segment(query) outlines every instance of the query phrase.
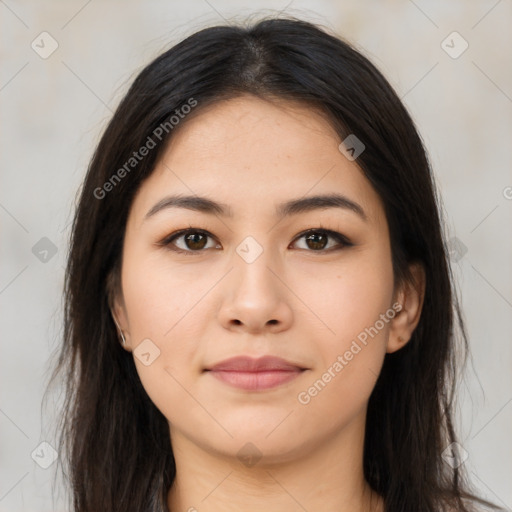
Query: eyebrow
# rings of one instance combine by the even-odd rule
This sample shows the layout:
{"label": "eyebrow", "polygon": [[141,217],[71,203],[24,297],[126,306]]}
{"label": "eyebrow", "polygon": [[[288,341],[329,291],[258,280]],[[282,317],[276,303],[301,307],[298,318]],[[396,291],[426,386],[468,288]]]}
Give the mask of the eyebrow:
{"label": "eyebrow", "polygon": [[[357,203],[343,195],[335,193],[330,194],[310,196],[291,200],[277,206],[275,213],[279,218],[308,212],[321,209],[339,208],[352,211],[365,221],[369,220],[362,207]],[[223,203],[217,202],[205,197],[197,196],[174,195],[165,197],[156,203],[145,215],[144,221],[163,210],[171,208],[181,208],[213,215],[219,215],[225,217],[234,217],[229,205]]]}

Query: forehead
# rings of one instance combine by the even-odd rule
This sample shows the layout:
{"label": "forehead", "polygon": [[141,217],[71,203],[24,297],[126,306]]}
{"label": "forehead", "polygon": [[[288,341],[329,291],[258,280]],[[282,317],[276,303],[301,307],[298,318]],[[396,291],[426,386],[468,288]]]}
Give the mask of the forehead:
{"label": "forehead", "polygon": [[382,222],[383,210],[379,197],[356,163],[347,159],[339,149],[341,139],[324,115],[306,105],[290,101],[269,102],[250,95],[218,102],[197,111],[190,119],[185,118],[171,139],[153,173],[141,186],[133,204],[131,214],[141,221],[150,208],[167,194],[202,195],[229,205],[234,217],[250,217],[258,214],[270,216],[278,203],[304,196],[339,192],[362,205],[370,220]]}

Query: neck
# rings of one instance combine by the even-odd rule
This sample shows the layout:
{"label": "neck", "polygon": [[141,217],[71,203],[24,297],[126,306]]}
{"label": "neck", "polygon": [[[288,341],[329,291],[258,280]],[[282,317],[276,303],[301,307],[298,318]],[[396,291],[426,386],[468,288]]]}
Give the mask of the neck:
{"label": "neck", "polygon": [[168,495],[168,505],[170,512],[182,511],[221,512],[254,512],[264,510],[268,512],[299,512],[319,510],[327,512],[383,512],[382,498],[372,491],[364,478],[362,463],[364,429],[356,422],[321,444],[317,444],[299,456],[288,456],[286,462],[271,460],[264,456],[250,468],[246,466],[235,456],[218,455],[199,446],[178,432],[171,430],[171,437],[176,466],[176,477]]}

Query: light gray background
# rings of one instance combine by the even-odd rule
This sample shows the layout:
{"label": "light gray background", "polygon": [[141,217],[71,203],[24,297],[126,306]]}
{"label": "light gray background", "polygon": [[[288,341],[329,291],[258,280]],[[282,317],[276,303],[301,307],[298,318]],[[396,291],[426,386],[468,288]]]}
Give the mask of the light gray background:
{"label": "light gray background", "polygon": [[[462,444],[469,456],[465,463],[480,492],[510,510],[512,506],[512,343],[512,236],[512,135],[511,0],[471,1],[358,1],[280,0],[259,2],[226,0],[152,1],[30,1],[0,0],[1,46],[0,97],[2,115],[0,213],[1,232],[0,305],[2,324],[0,368],[0,512],[65,510],[61,487],[55,489],[55,506],[50,499],[56,463],[43,470],[30,456],[43,440],[55,446],[53,410],[60,397],[57,389],[44,409],[42,403],[52,351],[57,348],[61,331],[61,295],[69,224],[77,190],[103,127],[136,73],[156,55],[203,26],[239,19],[258,11],[270,14],[282,11],[328,26],[357,45],[384,73],[397,90],[416,121],[429,151],[444,203],[448,237],[457,237],[452,260],[467,323],[473,358],[461,387],[459,420]],[[59,43],[56,51],[44,60],[31,47],[32,41],[42,46],[40,33],[46,31]],[[33,246],[45,236],[57,247],[56,255],[43,262],[32,251]],[[455,30],[470,46],[457,58],[452,58],[465,44],[457,36],[446,39]]]}

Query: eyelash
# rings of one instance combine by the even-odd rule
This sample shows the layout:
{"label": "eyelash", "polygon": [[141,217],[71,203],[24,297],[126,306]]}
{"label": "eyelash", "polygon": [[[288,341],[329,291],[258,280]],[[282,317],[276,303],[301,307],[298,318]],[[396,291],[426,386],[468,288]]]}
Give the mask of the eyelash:
{"label": "eyelash", "polygon": [[[198,228],[190,227],[190,228],[177,231],[164,238],[158,245],[163,246],[170,251],[191,255],[203,252],[209,249],[193,250],[186,250],[171,245],[175,240],[189,234],[198,233],[206,236],[215,239],[213,235],[207,231]],[[310,234],[317,233],[323,234],[337,241],[342,246],[337,248],[321,249],[317,250],[301,249],[309,252],[328,253],[334,250],[340,250],[354,245],[347,237],[342,234],[332,230],[326,229],[321,226],[318,228],[309,229],[299,234],[294,240],[294,242]]]}

